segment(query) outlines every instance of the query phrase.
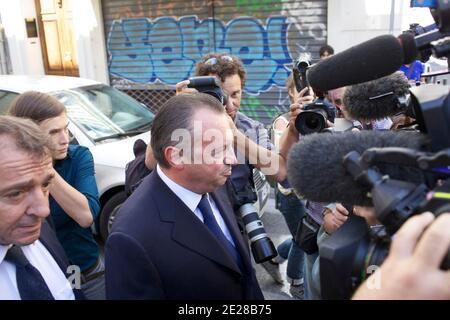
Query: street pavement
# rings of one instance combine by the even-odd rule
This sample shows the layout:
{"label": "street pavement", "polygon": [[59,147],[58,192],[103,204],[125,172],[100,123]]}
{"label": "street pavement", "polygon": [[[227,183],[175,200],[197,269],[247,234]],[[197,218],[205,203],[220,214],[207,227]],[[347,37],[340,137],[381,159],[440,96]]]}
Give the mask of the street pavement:
{"label": "street pavement", "polygon": [[[289,285],[286,280],[286,270],[287,262],[281,264],[280,269],[281,273],[284,278],[284,285],[277,284],[262,266],[257,264],[252,260],[254,264],[258,281],[265,297],[268,300],[296,300],[289,294]],[[273,242],[276,247],[286,239],[291,236],[283,216],[275,207],[275,202],[272,191],[271,197],[268,199],[267,208],[261,219],[264,225],[266,232]]]}

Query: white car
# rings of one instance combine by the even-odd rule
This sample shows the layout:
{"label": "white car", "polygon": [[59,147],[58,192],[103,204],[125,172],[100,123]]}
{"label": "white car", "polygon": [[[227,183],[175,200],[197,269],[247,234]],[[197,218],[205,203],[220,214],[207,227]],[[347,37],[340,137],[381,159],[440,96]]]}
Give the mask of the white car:
{"label": "white car", "polygon": [[[100,197],[101,209],[97,226],[102,238],[106,239],[118,208],[126,198],[126,194],[124,190],[125,178],[125,167],[127,163],[134,159],[133,146],[137,139],[141,139],[148,143],[150,139],[149,129],[155,115],[143,105],[132,98],[116,89],[98,82],[81,78],[57,76],[21,76],[5,75],[0,77],[0,114],[5,114],[11,101],[19,94],[30,90],[48,93],[54,96],[66,106],[69,121],[69,131],[74,140],[71,142],[88,147],[93,155],[95,167],[96,179]],[[255,205],[262,216],[269,193],[269,186],[266,182],[264,175],[255,170],[255,179],[259,201]]]}
{"label": "white car", "polygon": [[0,76],[0,114],[5,114],[10,103],[18,94],[30,90],[48,93],[54,96],[66,106],[69,121],[69,132],[74,139],[72,143],[80,144],[89,148],[94,158],[96,178],[101,204],[101,211],[97,225],[101,235],[105,239],[108,233],[116,209],[126,198],[124,188],[126,164],[134,158],[133,147],[135,140],[141,139],[148,143],[150,139],[149,131],[154,116],[152,112],[138,102],[127,95],[113,88],[97,82],[85,79],[71,77],[49,76]]}

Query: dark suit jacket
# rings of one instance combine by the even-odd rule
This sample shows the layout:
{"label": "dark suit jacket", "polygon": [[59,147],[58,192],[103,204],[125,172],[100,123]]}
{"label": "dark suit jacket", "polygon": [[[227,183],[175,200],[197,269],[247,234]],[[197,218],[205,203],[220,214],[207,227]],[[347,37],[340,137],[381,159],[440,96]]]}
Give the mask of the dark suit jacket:
{"label": "dark suit jacket", "polygon": [[[70,276],[70,274],[67,274],[67,268],[70,264],[70,263],[62,247],[57,238],[54,230],[50,226],[47,221],[44,220],[42,224],[40,237],[39,240],[49,252],[52,256],[66,277]],[[80,300],[84,299],[84,297],[80,290],[76,289],[73,290],[76,300]]]}
{"label": "dark suit jacket", "polygon": [[228,227],[243,261],[245,271],[241,272],[236,263],[207,228],[168,187],[160,178],[155,171],[145,178],[140,186],[122,206],[118,214],[111,233],[107,241],[105,254],[106,264],[106,294],[108,299],[219,299],[223,300],[248,299],[264,299],[251,264],[248,246],[238,229],[233,211],[227,199],[225,188],[220,188],[212,195]]}

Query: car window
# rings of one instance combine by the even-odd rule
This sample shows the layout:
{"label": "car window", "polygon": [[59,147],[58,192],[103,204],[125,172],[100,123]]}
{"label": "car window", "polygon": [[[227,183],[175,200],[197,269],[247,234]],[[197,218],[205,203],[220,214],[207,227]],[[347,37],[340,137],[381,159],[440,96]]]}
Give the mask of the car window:
{"label": "car window", "polygon": [[66,107],[70,119],[94,141],[99,141],[109,137],[114,138],[118,138],[149,131],[149,129],[154,117],[153,113],[138,102],[127,95],[111,87],[103,85],[98,85],[54,92],[52,94],[62,102]]}
{"label": "car window", "polygon": [[12,100],[19,94],[6,91],[0,91],[0,115],[4,115],[6,114],[10,104],[12,101]]}

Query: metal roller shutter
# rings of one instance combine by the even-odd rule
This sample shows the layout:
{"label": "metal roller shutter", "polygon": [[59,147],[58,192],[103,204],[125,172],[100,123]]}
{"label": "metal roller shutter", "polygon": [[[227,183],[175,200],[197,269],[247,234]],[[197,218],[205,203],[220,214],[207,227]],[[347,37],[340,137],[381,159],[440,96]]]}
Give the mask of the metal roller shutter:
{"label": "metal roller shutter", "polygon": [[248,0],[222,1],[216,0],[179,0],[173,1],[109,0],[102,1],[107,45],[110,78],[113,85],[133,95],[156,111],[165,100],[173,94],[173,87],[176,83],[193,75],[196,63],[202,55],[212,51],[232,53],[243,60],[248,76],[242,102],[241,111],[253,118],[267,124],[278,114],[288,110],[289,104],[285,87],[285,80],[290,72],[293,61],[303,52],[309,52],[315,61],[318,57],[318,50],[326,41],[327,0],[306,1]]}

